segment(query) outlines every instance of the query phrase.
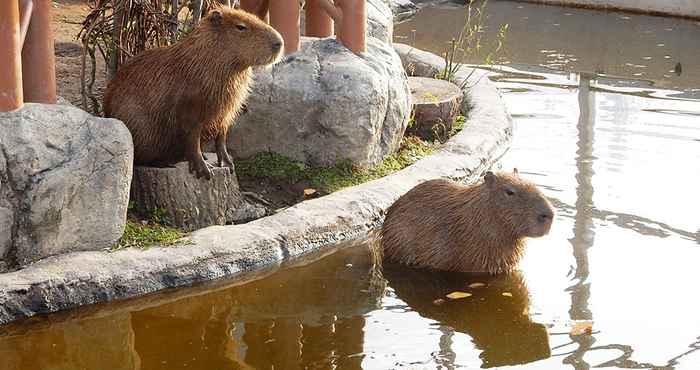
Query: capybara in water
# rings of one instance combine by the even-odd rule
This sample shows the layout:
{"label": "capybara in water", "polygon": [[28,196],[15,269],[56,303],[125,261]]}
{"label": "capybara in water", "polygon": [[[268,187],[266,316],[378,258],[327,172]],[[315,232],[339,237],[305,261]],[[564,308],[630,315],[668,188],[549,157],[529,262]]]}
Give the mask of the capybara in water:
{"label": "capybara in water", "polygon": [[417,267],[466,272],[486,272],[492,274],[504,273],[513,270],[520,261],[524,248],[524,238],[529,237],[539,237],[548,233],[553,219],[553,210],[549,202],[533,184],[520,178],[516,169],[513,174],[487,172],[481,182],[470,186],[465,186],[443,179],[427,181],[415,187],[401,197],[388,209],[384,225],[381,231],[381,241],[384,257],[389,260]]}
{"label": "capybara in water", "polygon": [[215,140],[219,166],[234,167],[226,148],[227,132],[247,97],[253,66],[267,65],[278,61],[283,47],[283,41],[279,33],[253,15],[243,11],[226,7],[212,10],[191,33],[173,45],[147,50],[127,62],[110,82],[104,96],[104,115],[122,120],[130,130],[133,138],[136,164],[151,165],[168,165],[184,160],[189,162],[190,172],[194,172],[199,177],[211,178],[211,171],[202,156],[201,144]]}

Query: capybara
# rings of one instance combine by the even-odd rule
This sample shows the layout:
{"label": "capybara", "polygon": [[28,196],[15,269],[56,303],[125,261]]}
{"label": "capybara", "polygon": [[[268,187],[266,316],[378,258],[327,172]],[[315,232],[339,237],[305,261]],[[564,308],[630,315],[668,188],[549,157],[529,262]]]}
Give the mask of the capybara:
{"label": "capybara", "polygon": [[191,171],[199,177],[211,178],[211,171],[202,156],[201,145],[215,139],[219,166],[234,169],[226,147],[227,132],[247,97],[252,73],[251,67],[271,64],[279,60],[284,43],[278,32],[255,16],[243,11],[226,7],[213,9],[184,39],[172,45],[148,50],[129,60],[110,82],[104,96],[104,115],[122,120],[130,130],[134,144],[135,164],[161,166],[187,160]]}
{"label": "capybara", "polygon": [[443,179],[427,181],[415,187],[399,198],[387,211],[385,222],[380,234],[384,258],[411,266],[463,272],[484,272],[495,274],[511,271],[517,266],[524,250],[524,238],[529,237],[539,237],[548,233],[553,219],[553,208],[534,184],[520,178],[516,169],[512,174],[487,172],[481,182],[470,186],[465,186]]}

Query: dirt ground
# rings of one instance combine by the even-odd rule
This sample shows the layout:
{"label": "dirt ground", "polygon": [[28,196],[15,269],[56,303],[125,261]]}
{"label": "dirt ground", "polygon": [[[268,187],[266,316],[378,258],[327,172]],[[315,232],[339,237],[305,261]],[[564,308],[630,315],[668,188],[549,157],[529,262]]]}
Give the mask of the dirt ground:
{"label": "dirt ground", "polygon": [[[83,20],[90,11],[86,0],[53,0],[52,22],[55,42],[57,93],[71,103],[84,109],[80,91],[80,77],[82,53],[81,43],[77,38]],[[98,69],[96,85],[96,91],[101,91],[105,83],[104,62],[100,60],[98,64]]]}

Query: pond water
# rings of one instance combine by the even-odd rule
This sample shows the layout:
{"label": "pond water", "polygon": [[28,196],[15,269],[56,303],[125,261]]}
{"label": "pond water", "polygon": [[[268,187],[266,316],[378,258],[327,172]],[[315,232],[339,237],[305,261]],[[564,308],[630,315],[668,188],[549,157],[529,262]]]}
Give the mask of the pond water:
{"label": "pond water", "polygon": [[[496,1],[487,12],[510,26],[511,35],[501,64],[484,70],[500,87],[517,127],[513,147],[500,163],[505,170],[516,166],[523,175],[540,185],[558,212],[549,236],[531,240],[519,272],[496,277],[428,272],[386,264],[381,278],[372,273],[367,244],[353,244],[311,264],[270,271],[268,277],[236,286],[217,285],[170,292],[136,300],[60,314],[0,329],[0,369],[294,369],[307,368],[370,369],[497,368],[512,365],[526,369],[586,369],[593,367],[652,369],[700,369],[700,216],[700,102],[694,99],[700,83],[695,76],[700,26],[691,21],[597,12]],[[417,35],[438,31],[435,22],[457,33],[462,26],[450,20],[464,9],[424,9],[413,21],[396,26],[397,39],[415,32],[417,47],[439,51],[442,34],[420,39]],[[615,19],[649,29],[664,42],[625,39],[631,32],[622,27],[610,36],[599,29]],[[670,63],[655,65],[630,58],[642,51],[655,51],[658,43],[675,46]],[[562,32],[536,28],[517,30],[518,19],[560,19]],[[433,301],[455,291],[471,292],[471,297],[437,304]],[[610,55],[592,54],[580,40],[606,45]],[[574,56],[563,66],[537,49]],[[592,334],[572,335],[576,323],[592,324]],[[679,61],[685,62],[681,75],[662,72]],[[648,81],[621,79],[634,77],[637,69],[648,71]],[[486,287],[467,287],[473,282],[486,283]],[[627,62],[647,67],[623,68]],[[614,76],[599,74],[615,70]]]}

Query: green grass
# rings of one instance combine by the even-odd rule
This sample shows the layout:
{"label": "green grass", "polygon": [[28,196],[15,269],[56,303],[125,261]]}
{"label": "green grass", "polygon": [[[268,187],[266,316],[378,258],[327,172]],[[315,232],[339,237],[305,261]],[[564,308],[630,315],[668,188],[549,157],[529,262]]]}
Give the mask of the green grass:
{"label": "green grass", "polygon": [[466,117],[462,115],[458,115],[454,120],[452,128],[450,132],[449,137],[451,137],[462,131],[466,122]]}
{"label": "green grass", "polygon": [[403,141],[400,150],[386,157],[379,165],[367,169],[356,167],[346,161],[340,163],[332,167],[324,167],[316,168],[307,166],[302,163],[272,152],[260,153],[249,159],[241,160],[236,163],[236,170],[239,176],[262,178],[268,178],[273,180],[294,183],[301,181],[307,181],[315,188],[324,193],[328,193],[383,177],[402,169],[414,163],[420,159],[432,153],[438,148],[440,144],[423,141],[416,137],[406,136]]}
{"label": "green grass", "polygon": [[124,232],[119,241],[109,250],[114,251],[132,247],[142,249],[146,249],[155,246],[164,246],[182,244],[185,242],[182,238],[186,235],[183,232],[168,226],[168,222],[165,214],[165,210],[158,208],[151,210],[147,212],[141,209],[137,209],[134,203],[130,202],[128,208],[128,214]]}
{"label": "green grass", "polygon": [[144,224],[137,220],[129,218],[127,221],[124,233],[116,245],[111,248],[112,251],[128,248],[133,248],[146,249],[153,246],[166,246],[184,243],[182,239],[184,235],[181,231],[161,224],[150,222]]}

